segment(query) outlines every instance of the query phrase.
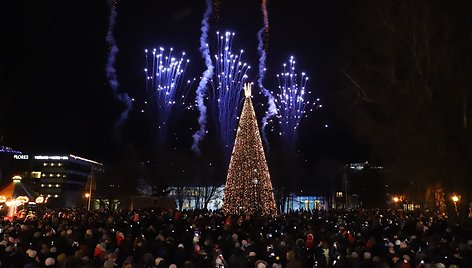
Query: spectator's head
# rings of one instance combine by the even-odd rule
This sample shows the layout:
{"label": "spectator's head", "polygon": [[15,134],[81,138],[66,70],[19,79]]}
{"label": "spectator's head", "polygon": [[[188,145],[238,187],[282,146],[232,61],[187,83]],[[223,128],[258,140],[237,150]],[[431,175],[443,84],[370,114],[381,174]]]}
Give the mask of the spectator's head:
{"label": "spectator's head", "polygon": [[155,265],[158,266],[159,266],[160,263],[164,261],[164,259],[160,257],[157,257],[155,260]]}
{"label": "spectator's head", "polygon": [[60,254],[59,254],[56,258],[58,264],[62,264],[64,261],[66,257],[66,254],[62,253]]}
{"label": "spectator's head", "polygon": [[151,266],[154,259],[154,256],[152,254],[148,253],[147,253],[143,255],[143,263],[147,266]]}
{"label": "spectator's head", "polygon": [[122,268],[132,268],[133,267],[131,262],[127,261],[124,261],[122,265]]}
{"label": "spectator's head", "polygon": [[114,268],[116,265],[116,263],[112,260],[106,260],[103,265],[103,268]]}
{"label": "spectator's head", "polygon": [[51,257],[47,257],[44,263],[44,264],[46,267],[50,267],[55,265],[55,259]]}
{"label": "spectator's head", "polygon": [[85,234],[87,235],[85,236],[91,236],[89,237],[93,236],[93,232],[92,229],[87,229]]}
{"label": "spectator's head", "polygon": [[294,251],[292,250],[291,250],[286,253],[286,257],[287,261],[293,261],[295,259],[295,255],[296,255]]}
{"label": "spectator's head", "polygon": [[257,260],[255,264],[255,268],[266,268],[268,267],[268,263],[266,261],[262,260]]}
{"label": "spectator's head", "polygon": [[37,251],[30,249],[29,248],[26,252],[26,254],[27,254],[29,258],[36,258],[37,254]]}

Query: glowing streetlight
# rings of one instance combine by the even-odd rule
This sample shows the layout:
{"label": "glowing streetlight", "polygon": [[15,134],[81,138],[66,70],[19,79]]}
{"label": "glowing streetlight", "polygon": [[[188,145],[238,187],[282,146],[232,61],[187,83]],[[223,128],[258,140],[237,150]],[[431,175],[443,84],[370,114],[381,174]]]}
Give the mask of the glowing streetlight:
{"label": "glowing streetlight", "polygon": [[392,199],[393,203],[394,201],[394,205],[395,209],[398,209],[399,208],[399,204],[402,200],[402,197],[400,196],[394,196]]}
{"label": "glowing streetlight", "polygon": [[454,193],[451,197],[451,198],[454,203],[455,211],[458,216],[459,212],[457,208],[457,202],[459,202],[460,198],[461,197],[455,194]]}
{"label": "glowing streetlight", "polygon": [[94,170],[92,169],[90,174],[89,174],[87,182],[85,187],[86,191],[85,197],[88,199],[87,206],[87,210],[90,210],[91,205],[92,191],[93,190],[95,190],[96,184],[95,185],[94,174]]}
{"label": "glowing streetlight", "polygon": [[453,194],[451,198],[454,203],[456,204],[460,199],[460,197],[455,194]]}
{"label": "glowing streetlight", "polygon": [[87,200],[87,210],[90,210],[90,204],[91,194],[89,193],[85,193],[85,195],[84,195]]}

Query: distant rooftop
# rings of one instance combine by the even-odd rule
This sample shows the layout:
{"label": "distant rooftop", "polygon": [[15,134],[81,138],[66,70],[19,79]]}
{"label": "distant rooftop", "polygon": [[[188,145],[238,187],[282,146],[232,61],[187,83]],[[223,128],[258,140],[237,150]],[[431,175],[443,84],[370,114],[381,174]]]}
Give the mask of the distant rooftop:
{"label": "distant rooftop", "polygon": [[382,166],[378,166],[370,164],[369,164],[367,160],[366,162],[362,163],[353,163],[349,164],[349,167],[350,169],[359,171],[362,170],[368,166],[372,169],[377,170],[382,170],[383,168]]}

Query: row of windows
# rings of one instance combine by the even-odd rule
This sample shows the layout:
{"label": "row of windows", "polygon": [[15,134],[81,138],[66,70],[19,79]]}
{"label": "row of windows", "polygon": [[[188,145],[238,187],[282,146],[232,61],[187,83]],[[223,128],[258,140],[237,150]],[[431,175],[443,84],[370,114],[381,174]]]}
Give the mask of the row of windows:
{"label": "row of windows", "polygon": [[60,184],[43,184],[39,185],[43,188],[46,187],[50,188],[53,187],[59,188],[60,186]]}
{"label": "row of windows", "polygon": [[64,164],[60,163],[52,163],[54,162],[49,163],[45,162],[44,161],[43,166],[49,166],[53,167],[56,166],[60,167]]}
{"label": "row of windows", "polygon": [[[55,197],[53,198],[57,198],[60,196],[57,194],[53,195],[49,194],[47,196],[46,194],[47,198]],[[41,196],[43,196],[42,194]]]}
{"label": "row of windows", "polygon": [[47,173],[42,173],[42,175],[40,175],[44,178],[45,177],[60,177],[65,178],[68,176],[65,174],[55,173],[57,174],[52,173],[46,174]]}

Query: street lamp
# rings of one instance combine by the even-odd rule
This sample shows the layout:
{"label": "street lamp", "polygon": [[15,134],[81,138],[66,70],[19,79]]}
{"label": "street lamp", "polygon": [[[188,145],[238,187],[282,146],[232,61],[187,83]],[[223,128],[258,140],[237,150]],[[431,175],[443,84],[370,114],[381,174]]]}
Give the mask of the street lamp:
{"label": "street lamp", "polygon": [[96,184],[94,178],[94,170],[93,167],[88,177],[87,182],[85,188],[87,192],[86,191],[86,196],[88,199],[87,210],[90,210],[91,199],[92,195],[92,190],[96,190]]}
{"label": "street lamp", "polygon": [[456,204],[460,199],[460,197],[454,194],[453,194],[451,198],[454,203]]}
{"label": "street lamp", "polygon": [[459,196],[455,194],[453,194],[451,198],[454,204],[455,209],[456,213],[457,214],[458,214],[457,203],[458,202],[460,201],[460,196]]}
{"label": "street lamp", "polygon": [[395,196],[394,195],[393,199],[392,199],[395,204],[395,209],[398,209],[398,203],[399,203],[401,199],[399,197]]}
{"label": "street lamp", "polygon": [[258,182],[259,182],[257,178],[255,178],[253,179],[254,187],[254,192],[253,196],[254,204],[254,208],[256,208],[256,211],[258,214],[259,210],[259,203],[260,201],[258,197]]}
{"label": "street lamp", "polygon": [[87,200],[87,210],[90,210],[90,195],[91,197],[90,193],[87,193],[84,195]]}

